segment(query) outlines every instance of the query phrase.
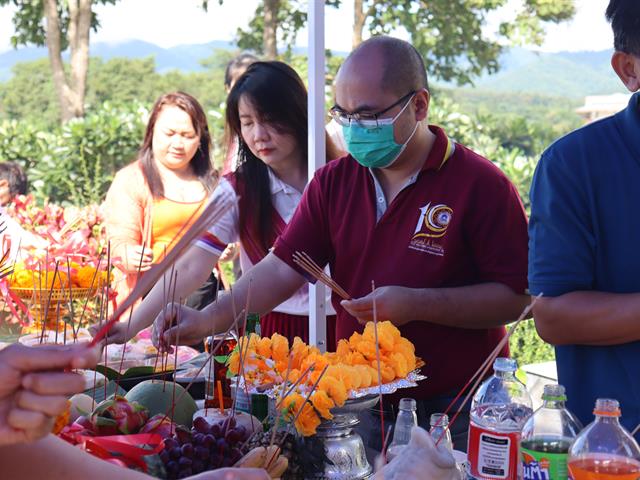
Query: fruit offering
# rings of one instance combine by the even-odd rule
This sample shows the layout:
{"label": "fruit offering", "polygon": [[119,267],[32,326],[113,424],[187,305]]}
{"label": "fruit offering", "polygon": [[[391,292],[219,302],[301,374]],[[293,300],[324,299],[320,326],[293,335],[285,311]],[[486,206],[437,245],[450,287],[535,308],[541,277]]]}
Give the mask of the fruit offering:
{"label": "fruit offering", "polygon": [[254,448],[238,461],[235,466],[241,468],[260,468],[266,470],[271,479],[275,479],[280,478],[288,468],[288,458],[281,454],[280,448],[276,445],[271,445],[267,447],[261,446]]}
{"label": "fruit offering", "polygon": [[168,479],[176,479],[185,478],[194,474],[225,467],[231,467],[243,457],[240,447],[248,440],[249,434],[245,427],[237,425],[235,419],[231,417],[221,423],[209,424],[204,417],[196,417],[191,430],[179,426],[173,436],[165,440],[165,449],[159,454],[166,471]]}

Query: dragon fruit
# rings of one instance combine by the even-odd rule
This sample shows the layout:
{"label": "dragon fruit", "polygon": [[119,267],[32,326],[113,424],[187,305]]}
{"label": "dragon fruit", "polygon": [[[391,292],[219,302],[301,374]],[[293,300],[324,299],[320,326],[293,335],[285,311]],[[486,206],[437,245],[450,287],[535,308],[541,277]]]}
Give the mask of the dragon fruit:
{"label": "dragon fruit", "polygon": [[144,425],[148,418],[148,410],[135,402],[130,402],[121,396],[116,396],[100,403],[96,408],[92,414],[91,419],[94,429],[98,435],[106,435],[129,434],[135,433]]}
{"label": "dragon fruit", "polygon": [[162,413],[152,416],[147,422],[140,430],[139,433],[154,433],[160,435],[164,439],[171,437],[173,433],[176,429],[176,424],[171,421],[169,417]]}

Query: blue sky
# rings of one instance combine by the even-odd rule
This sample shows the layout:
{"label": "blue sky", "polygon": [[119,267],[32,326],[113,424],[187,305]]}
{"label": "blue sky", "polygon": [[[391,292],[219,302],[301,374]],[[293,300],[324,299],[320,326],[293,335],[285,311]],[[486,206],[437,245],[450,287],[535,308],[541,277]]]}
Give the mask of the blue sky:
{"label": "blue sky", "polygon": [[[246,26],[259,0],[228,0],[221,6],[214,0],[210,1],[210,11],[206,13],[199,8],[199,0],[121,0],[114,5],[98,6],[98,14],[102,24],[101,29],[92,35],[92,42],[118,42],[130,39],[140,39],[166,47],[182,44],[205,43],[214,40],[232,40],[238,27]],[[612,47],[612,36],[610,28],[603,16],[609,0],[576,0],[578,13],[573,21],[559,26],[549,26],[545,43],[541,49],[545,51],[557,51],[602,50]],[[341,9],[326,8],[325,37],[326,47],[336,50],[349,51],[351,42],[351,28],[353,13],[353,1],[344,0]],[[11,7],[1,7],[0,12],[0,51],[8,50],[13,29],[11,19],[13,11]],[[489,18],[488,31],[501,20],[507,19],[514,10],[511,5]],[[303,31],[298,38],[298,45],[307,45],[307,32]],[[510,0],[515,4],[524,0]]]}

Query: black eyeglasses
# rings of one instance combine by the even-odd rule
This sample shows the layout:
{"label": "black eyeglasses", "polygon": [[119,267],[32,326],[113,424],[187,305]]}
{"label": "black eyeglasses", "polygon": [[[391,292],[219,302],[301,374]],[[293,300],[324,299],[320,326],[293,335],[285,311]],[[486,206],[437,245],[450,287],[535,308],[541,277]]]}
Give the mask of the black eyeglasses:
{"label": "black eyeglasses", "polygon": [[415,94],[415,91],[411,91],[399,99],[391,105],[375,113],[350,113],[346,112],[336,105],[329,110],[329,113],[337,123],[344,126],[348,126],[353,122],[355,122],[361,126],[373,128],[377,127],[380,116],[402,103]]}

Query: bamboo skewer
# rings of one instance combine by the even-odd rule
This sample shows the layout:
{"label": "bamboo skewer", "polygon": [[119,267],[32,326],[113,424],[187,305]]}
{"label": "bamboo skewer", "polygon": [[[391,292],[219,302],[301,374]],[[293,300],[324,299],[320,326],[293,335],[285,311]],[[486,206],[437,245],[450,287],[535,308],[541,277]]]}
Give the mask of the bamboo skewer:
{"label": "bamboo skewer", "polygon": [[347,292],[341,287],[319,266],[304,252],[295,252],[293,255],[293,261],[308,273],[314,278],[324,284],[341,297],[346,300],[350,300],[351,298]]}

